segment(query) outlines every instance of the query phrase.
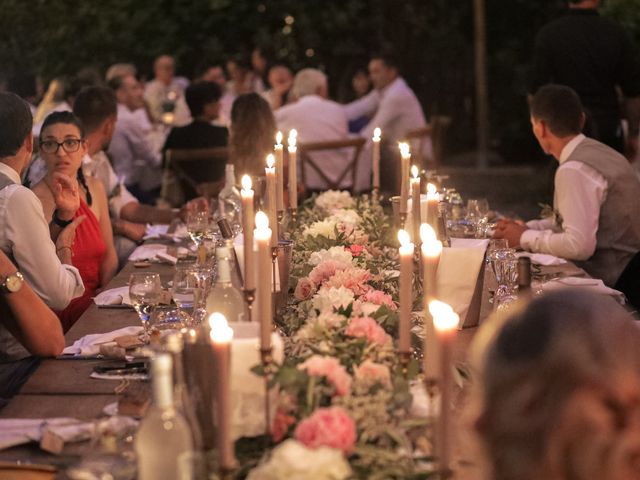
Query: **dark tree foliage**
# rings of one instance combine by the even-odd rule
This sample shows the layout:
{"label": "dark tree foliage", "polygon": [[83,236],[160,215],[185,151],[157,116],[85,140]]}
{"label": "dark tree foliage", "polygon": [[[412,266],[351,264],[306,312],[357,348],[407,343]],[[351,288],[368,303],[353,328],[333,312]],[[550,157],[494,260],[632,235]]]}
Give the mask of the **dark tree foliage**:
{"label": "dark tree foliage", "polygon": [[[368,54],[381,49],[390,49],[396,53],[403,73],[418,95],[428,115],[439,114],[451,116],[454,121],[447,151],[453,152],[470,148],[474,143],[473,8],[470,0],[79,0],[0,0],[0,75],[7,76],[23,72],[37,73],[47,80],[59,75],[70,75],[87,66],[104,70],[114,62],[134,62],[143,75],[150,76],[153,57],[169,52],[178,58],[178,72],[190,78],[203,64],[223,61],[231,55],[242,54],[248,56],[255,45],[263,47],[275,61],[285,62],[295,69],[307,66],[322,67],[329,75],[334,96],[341,96],[355,67],[366,65]],[[517,152],[526,152],[532,145],[526,109],[525,88],[535,33],[546,22],[562,11],[564,0],[486,0],[490,97],[493,145],[511,161],[523,160]],[[608,0],[604,9],[640,37],[640,3],[636,0]]]}

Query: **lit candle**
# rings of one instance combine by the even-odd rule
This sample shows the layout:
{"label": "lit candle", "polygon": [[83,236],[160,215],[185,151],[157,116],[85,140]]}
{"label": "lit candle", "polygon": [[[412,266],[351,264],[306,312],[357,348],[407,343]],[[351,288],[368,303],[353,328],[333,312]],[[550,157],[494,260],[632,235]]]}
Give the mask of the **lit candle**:
{"label": "lit candle", "polygon": [[410,340],[412,300],[413,259],[414,251],[414,244],[410,242],[410,235],[404,230],[398,230],[398,239],[400,243],[399,253],[400,261],[400,296],[399,339],[399,349],[400,353],[409,353],[411,349]]}
{"label": "lit candle", "polygon": [[271,344],[272,318],[272,267],[271,244],[272,232],[269,226],[269,218],[264,212],[260,211],[256,213],[255,220],[256,229],[254,231],[254,238],[257,245],[257,272],[256,297],[261,325],[261,347],[265,350],[269,349]]}
{"label": "lit candle", "polygon": [[289,203],[291,209],[297,209],[298,204],[297,187],[297,131],[293,129],[289,132],[288,143],[288,152],[289,156],[288,160],[289,178]]}
{"label": "lit candle", "polygon": [[283,135],[281,131],[278,131],[276,135],[276,143],[274,147],[275,156],[276,164],[275,162],[276,174],[276,208],[278,212],[284,210],[284,191],[283,184],[284,180],[283,169],[284,164],[283,159],[283,147],[282,143]]}
{"label": "lit candle", "polygon": [[432,183],[427,183],[427,223],[433,228],[434,232],[438,232],[439,229],[438,214],[439,194],[437,192],[436,186]]}
{"label": "lit candle", "polygon": [[380,189],[380,152],[381,132],[380,128],[376,127],[373,132],[372,143],[373,141],[372,158],[373,186],[374,189]]}
{"label": "lit candle", "polygon": [[255,269],[253,245],[254,215],[254,192],[252,188],[252,183],[249,175],[243,175],[241,182],[242,186],[241,195],[242,205],[244,260],[244,290],[251,290],[255,289]]}
{"label": "lit candle", "polygon": [[214,383],[215,419],[216,426],[215,441],[218,454],[218,461],[220,466],[225,469],[232,469],[236,464],[231,428],[231,420],[232,416],[230,379],[231,343],[233,336],[233,330],[229,327],[227,320],[223,314],[216,312],[211,314],[208,320],[211,331],[210,335],[216,379]]}
{"label": "lit candle", "polygon": [[408,199],[409,177],[409,167],[411,155],[410,148],[408,143],[399,143],[399,147],[401,156],[401,170],[400,213],[407,213],[408,209]]}
{"label": "lit candle", "polygon": [[438,422],[436,447],[440,471],[445,472],[449,470],[451,450],[450,445],[451,423],[451,404],[453,383],[452,372],[452,352],[459,323],[459,317],[448,304],[435,300],[429,303],[429,309],[432,315],[440,346],[440,414]]}
{"label": "lit candle", "polygon": [[273,228],[273,234],[271,240],[271,246],[276,248],[278,239],[277,227],[276,189],[276,178],[275,159],[273,154],[267,155],[265,172],[266,178],[266,209],[269,219],[269,223]]}
{"label": "lit candle", "polygon": [[419,171],[417,165],[412,165],[411,170],[412,177],[410,180],[412,199],[412,219],[413,241],[417,245],[421,244],[419,232],[420,234],[421,216],[421,207],[420,198],[421,180],[419,176]]}
{"label": "lit candle", "polygon": [[421,253],[422,251],[423,273],[424,309],[424,317],[425,335],[423,356],[425,377],[429,380],[434,380],[438,378],[439,372],[438,342],[436,336],[433,321],[428,307],[430,302],[435,299],[437,293],[436,284],[436,278],[437,268],[442,250],[442,242],[437,240],[433,229],[427,224],[422,224],[420,228],[420,234],[422,242]]}

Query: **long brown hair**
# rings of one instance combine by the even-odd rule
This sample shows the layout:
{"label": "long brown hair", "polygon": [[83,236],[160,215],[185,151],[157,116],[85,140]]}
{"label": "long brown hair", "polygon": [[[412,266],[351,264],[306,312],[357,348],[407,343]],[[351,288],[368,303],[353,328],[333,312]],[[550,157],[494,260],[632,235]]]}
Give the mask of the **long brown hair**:
{"label": "long brown hair", "polygon": [[231,121],[229,145],[231,162],[235,165],[236,173],[240,175],[247,174],[257,176],[264,175],[264,169],[266,155],[272,152],[276,130],[276,124],[274,116],[267,102],[259,94],[251,93],[238,96],[233,105],[231,112]]}

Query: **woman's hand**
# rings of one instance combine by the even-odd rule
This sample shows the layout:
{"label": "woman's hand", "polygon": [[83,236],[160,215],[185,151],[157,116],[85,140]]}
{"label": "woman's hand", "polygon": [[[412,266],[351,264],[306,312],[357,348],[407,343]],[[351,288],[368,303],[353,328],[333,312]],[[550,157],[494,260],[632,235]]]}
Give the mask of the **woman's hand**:
{"label": "woman's hand", "polygon": [[[67,221],[71,220],[80,206],[80,202],[79,189],[77,179],[71,178],[64,174],[58,172],[54,172],[52,178],[51,190],[52,190],[57,211],[57,215],[60,220]],[[70,224],[67,228],[71,227]]]}

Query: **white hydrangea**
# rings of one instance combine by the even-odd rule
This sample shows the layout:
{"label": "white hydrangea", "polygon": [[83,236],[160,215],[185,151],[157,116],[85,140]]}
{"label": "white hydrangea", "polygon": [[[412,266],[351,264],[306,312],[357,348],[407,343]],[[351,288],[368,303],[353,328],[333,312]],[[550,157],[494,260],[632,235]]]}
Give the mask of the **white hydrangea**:
{"label": "white hydrangea", "polygon": [[328,260],[332,260],[349,265],[352,265],[353,256],[351,252],[340,246],[336,246],[329,249],[322,249],[319,251],[311,253],[308,263],[311,265],[316,266]]}
{"label": "white hydrangea", "polygon": [[339,209],[334,211],[328,219],[336,223],[340,222],[350,226],[355,227],[360,223],[361,219],[359,215],[355,210],[347,209]]}
{"label": "white hydrangea", "polygon": [[288,439],[274,449],[268,461],[258,466],[249,473],[247,480],[279,480],[283,479],[300,480],[343,480],[349,478],[352,473],[350,466],[340,451],[326,447],[312,449],[308,448],[301,443],[293,439]]}
{"label": "white hydrangea", "polygon": [[309,226],[304,229],[303,234],[304,237],[310,237],[323,236],[332,239],[336,239],[336,222],[326,219],[324,220],[315,222]]}
{"label": "white hydrangea", "polygon": [[321,312],[331,312],[335,308],[345,308],[354,301],[354,294],[351,290],[341,286],[338,288],[333,287],[329,288],[321,288],[319,292],[313,297],[313,307]]}
{"label": "white hydrangea", "polygon": [[319,195],[316,199],[315,202],[316,207],[323,209],[327,212],[331,212],[336,209],[345,208],[352,208],[355,204],[355,202],[348,191],[341,191],[329,190]]}

